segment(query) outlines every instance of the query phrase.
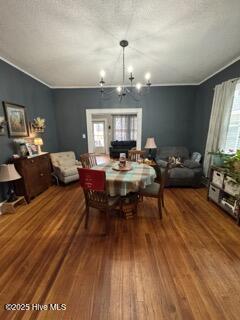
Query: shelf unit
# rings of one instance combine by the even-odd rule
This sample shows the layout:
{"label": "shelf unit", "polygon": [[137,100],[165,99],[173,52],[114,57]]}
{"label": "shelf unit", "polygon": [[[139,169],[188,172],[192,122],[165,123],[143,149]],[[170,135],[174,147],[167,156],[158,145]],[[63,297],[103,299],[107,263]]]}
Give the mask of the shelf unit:
{"label": "shelf unit", "polygon": [[238,225],[240,225],[240,184],[236,182],[228,171],[225,168],[213,166],[212,165],[210,173],[210,178],[208,190],[208,199],[214,202],[233,217],[236,219]]}

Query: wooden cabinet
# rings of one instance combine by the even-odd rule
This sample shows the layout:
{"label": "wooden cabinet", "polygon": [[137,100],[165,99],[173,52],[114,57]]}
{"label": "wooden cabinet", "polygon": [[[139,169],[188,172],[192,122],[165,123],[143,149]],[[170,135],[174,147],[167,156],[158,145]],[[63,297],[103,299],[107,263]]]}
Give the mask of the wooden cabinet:
{"label": "wooden cabinet", "polygon": [[15,181],[15,188],[17,195],[24,196],[28,202],[39,194],[47,189],[51,184],[51,167],[50,158],[48,152],[40,155],[28,158],[23,158],[15,159],[11,162],[14,163],[16,169],[23,178]]}

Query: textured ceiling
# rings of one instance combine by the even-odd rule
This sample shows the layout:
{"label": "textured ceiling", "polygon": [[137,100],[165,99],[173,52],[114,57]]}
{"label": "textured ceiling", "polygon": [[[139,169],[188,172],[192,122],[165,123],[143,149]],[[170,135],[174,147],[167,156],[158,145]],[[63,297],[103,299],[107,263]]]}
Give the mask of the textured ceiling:
{"label": "textured ceiling", "polygon": [[106,80],[109,85],[116,85],[121,79],[121,50],[118,43],[122,39],[129,40],[129,46],[126,50],[126,64],[134,66],[134,73],[137,80],[144,82],[144,73],[149,70],[152,75],[152,82],[156,84],[171,84],[198,83],[240,55],[240,0],[124,0],[0,0],[0,56],[53,87],[94,86],[98,84],[100,70],[105,68],[107,76]]}

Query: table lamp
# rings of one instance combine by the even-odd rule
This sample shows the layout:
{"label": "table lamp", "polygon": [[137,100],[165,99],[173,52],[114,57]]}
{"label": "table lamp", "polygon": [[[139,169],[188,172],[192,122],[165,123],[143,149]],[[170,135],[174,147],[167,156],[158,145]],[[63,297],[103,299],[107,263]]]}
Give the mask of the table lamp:
{"label": "table lamp", "polygon": [[157,147],[155,141],[153,137],[149,137],[151,138],[147,138],[146,145],[145,144],[145,149],[149,149],[148,159],[151,160],[152,160],[152,149],[156,149]]}
{"label": "table lamp", "polygon": [[42,150],[41,152],[41,146],[43,145],[43,141],[42,138],[38,138],[40,137],[34,139],[34,143],[38,148],[38,154],[41,154]]}
{"label": "table lamp", "polygon": [[12,202],[17,200],[17,196],[16,196],[12,182],[13,181],[20,179],[21,177],[16,170],[14,164],[2,164],[4,165],[0,165],[0,182],[10,182],[9,186],[8,197],[7,202]]}

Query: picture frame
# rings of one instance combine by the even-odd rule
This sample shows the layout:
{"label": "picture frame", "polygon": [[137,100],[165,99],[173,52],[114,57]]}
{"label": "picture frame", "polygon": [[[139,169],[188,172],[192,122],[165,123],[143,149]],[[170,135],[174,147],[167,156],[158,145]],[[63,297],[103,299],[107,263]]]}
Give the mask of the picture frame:
{"label": "picture frame", "polygon": [[24,106],[9,102],[3,101],[3,105],[5,116],[7,122],[8,134],[10,138],[13,137],[25,137],[29,136],[29,131],[27,118],[26,113],[26,109]]}
{"label": "picture frame", "polygon": [[6,135],[5,134],[5,125],[8,123],[5,121],[5,117],[1,116],[0,117],[0,136]]}
{"label": "picture frame", "polygon": [[38,149],[36,145],[35,144],[27,143],[26,142],[26,147],[28,151],[29,155],[29,156],[33,157],[32,156],[38,155]]}

